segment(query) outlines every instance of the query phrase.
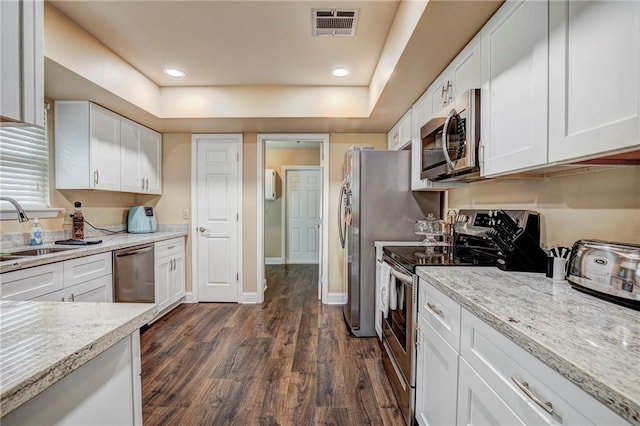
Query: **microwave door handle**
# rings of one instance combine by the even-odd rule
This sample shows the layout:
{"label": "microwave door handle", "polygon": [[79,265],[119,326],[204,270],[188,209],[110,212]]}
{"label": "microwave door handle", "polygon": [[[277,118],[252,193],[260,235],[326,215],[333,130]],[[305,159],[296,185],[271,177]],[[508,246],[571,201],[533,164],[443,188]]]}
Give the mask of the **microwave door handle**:
{"label": "microwave door handle", "polygon": [[448,129],[450,122],[457,113],[455,109],[451,109],[444,123],[443,128],[443,139],[442,148],[444,156],[448,164],[453,171],[455,169],[455,165],[451,159],[449,155],[448,150],[449,136]]}

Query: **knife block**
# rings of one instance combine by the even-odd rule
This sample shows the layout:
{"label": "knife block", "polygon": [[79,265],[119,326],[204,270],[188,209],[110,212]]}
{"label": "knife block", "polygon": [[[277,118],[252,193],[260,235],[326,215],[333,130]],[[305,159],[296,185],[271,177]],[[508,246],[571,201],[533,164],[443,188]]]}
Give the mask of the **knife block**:
{"label": "knife block", "polygon": [[[507,271],[534,272],[540,272],[545,273],[547,265],[547,254],[540,246],[540,221],[539,214],[534,212],[526,212],[523,218],[523,227],[521,228],[514,224],[507,226],[507,233],[503,228],[502,238],[498,238],[498,241],[494,240],[500,249],[502,254],[498,260],[498,268]],[[496,218],[504,220],[507,213],[502,210],[496,213]],[[496,229],[488,235],[492,234],[497,235]],[[511,218],[507,219],[512,222]]]}

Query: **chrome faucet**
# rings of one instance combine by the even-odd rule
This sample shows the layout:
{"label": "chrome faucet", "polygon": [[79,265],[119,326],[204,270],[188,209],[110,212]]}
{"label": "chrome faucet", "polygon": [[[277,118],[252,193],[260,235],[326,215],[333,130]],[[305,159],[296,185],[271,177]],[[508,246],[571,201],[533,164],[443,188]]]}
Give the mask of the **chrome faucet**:
{"label": "chrome faucet", "polygon": [[27,222],[29,219],[26,213],[22,207],[15,199],[8,197],[0,196],[0,201],[6,201],[12,204],[14,207],[17,213],[19,222]]}

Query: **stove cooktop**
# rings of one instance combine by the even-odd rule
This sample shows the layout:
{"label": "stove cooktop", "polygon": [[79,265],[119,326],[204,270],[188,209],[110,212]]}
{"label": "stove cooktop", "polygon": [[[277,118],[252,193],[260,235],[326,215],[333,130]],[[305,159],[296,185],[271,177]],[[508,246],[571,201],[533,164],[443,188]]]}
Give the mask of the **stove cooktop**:
{"label": "stove cooktop", "polygon": [[497,254],[480,249],[469,247],[447,247],[441,246],[431,247],[417,246],[387,246],[383,247],[383,252],[400,266],[413,273],[418,266],[493,266],[497,265]]}

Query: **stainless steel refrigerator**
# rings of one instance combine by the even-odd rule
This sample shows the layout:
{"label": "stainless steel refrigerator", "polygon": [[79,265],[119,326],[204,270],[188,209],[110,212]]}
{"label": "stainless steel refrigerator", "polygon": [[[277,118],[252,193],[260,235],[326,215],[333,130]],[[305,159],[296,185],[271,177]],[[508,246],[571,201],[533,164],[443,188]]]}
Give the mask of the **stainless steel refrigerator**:
{"label": "stainless steel refrigerator", "polygon": [[430,212],[439,218],[440,214],[440,195],[436,193],[412,193],[410,182],[410,151],[379,151],[354,147],[345,154],[344,165],[344,180],[340,191],[339,214],[339,227],[341,244],[344,249],[346,264],[346,276],[347,302],[343,307],[344,317],[352,333],[357,337],[375,336],[374,318],[375,314],[375,241],[417,241],[419,237],[412,232],[415,221],[424,218]]}

